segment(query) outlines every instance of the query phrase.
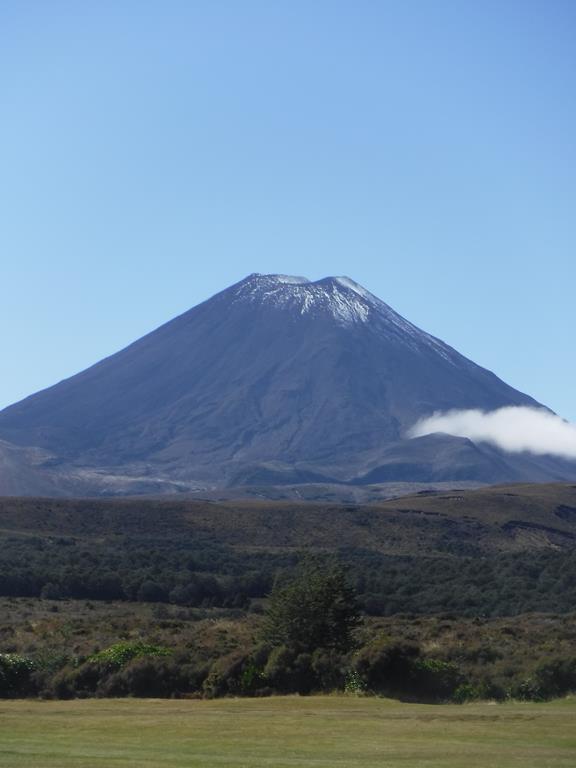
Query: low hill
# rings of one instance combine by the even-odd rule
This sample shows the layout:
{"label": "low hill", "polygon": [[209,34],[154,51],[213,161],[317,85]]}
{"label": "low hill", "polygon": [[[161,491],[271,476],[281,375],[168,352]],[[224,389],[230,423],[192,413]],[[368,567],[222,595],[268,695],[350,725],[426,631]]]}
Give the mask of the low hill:
{"label": "low hill", "polygon": [[5,535],[65,536],[89,540],[125,535],[135,541],[154,539],[159,542],[179,537],[205,537],[236,549],[290,550],[308,548],[335,550],[343,547],[363,548],[389,554],[431,554],[470,547],[479,552],[512,552],[536,549],[576,549],[576,484],[523,484],[467,490],[426,491],[378,503],[361,505],[259,500],[225,501],[158,499],[50,499],[0,498],[0,530]]}

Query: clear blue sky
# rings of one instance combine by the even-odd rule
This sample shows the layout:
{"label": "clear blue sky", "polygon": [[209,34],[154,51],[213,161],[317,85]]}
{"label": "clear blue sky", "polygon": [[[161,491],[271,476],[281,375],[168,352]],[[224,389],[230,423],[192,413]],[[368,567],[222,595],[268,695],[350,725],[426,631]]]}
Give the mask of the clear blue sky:
{"label": "clear blue sky", "polygon": [[0,408],[78,371],[251,272],[284,272],[316,278],[347,273],[404,315],[571,420],[576,420],[576,3],[571,0],[154,0],[0,0],[0,361]]}

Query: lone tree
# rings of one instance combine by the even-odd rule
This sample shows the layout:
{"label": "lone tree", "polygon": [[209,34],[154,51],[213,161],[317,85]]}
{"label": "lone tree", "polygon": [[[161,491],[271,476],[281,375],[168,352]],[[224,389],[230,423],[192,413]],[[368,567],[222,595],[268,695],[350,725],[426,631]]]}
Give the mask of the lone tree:
{"label": "lone tree", "polygon": [[291,580],[286,583],[276,583],[271,593],[265,619],[263,634],[265,641],[275,646],[283,645],[304,652],[311,652],[320,648],[345,652],[351,649],[354,643],[353,633],[362,621],[354,589],[348,583],[342,566],[333,561],[308,558],[299,568]]}

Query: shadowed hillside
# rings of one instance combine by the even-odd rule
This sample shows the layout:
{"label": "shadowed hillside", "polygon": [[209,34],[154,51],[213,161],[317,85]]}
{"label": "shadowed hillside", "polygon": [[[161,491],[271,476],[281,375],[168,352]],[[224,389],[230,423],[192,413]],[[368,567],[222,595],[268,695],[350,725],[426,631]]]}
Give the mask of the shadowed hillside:
{"label": "shadowed hillside", "polygon": [[4,498],[0,500],[0,527],[5,534],[69,536],[88,539],[118,536],[159,540],[201,535],[238,549],[282,549],[358,547],[391,554],[430,554],[466,544],[485,552],[505,552],[576,547],[576,486],[568,484],[529,484],[491,487],[473,490],[427,491],[383,502],[358,506],[287,501],[248,500],[219,502],[195,500],[136,499],[80,500]]}

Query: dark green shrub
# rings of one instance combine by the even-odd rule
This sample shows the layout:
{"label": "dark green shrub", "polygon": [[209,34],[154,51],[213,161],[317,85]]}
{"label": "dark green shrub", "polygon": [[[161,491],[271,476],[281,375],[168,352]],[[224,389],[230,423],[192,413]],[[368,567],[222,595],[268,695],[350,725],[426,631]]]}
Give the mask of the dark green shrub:
{"label": "dark green shrub", "polygon": [[452,693],[451,700],[455,703],[463,703],[471,701],[475,701],[483,698],[481,687],[474,685],[471,683],[463,683],[456,688]]}
{"label": "dark green shrub", "polygon": [[108,676],[113,668],[109,663],[103,660],[90,659],[86,662],[76,667],[67,667],[60,671],[55,677],[55,695],[59,698],[69,698],[90,696],[95,694],[100,684],[101,680]]}
{"label": "dark green shrub", "polygon": [[304,653],[294,648],[289,648],[285,646],[279,646],[271,650],[266,664],[263,670],[263,677],[270,688],[279,693],[298,693],[304,695],[319,687],[315,671],[313,667],[313,656],[308,653]]}
{"label": "dark green shrub", "polygon": [[[243,672],[253,664],[251,657],[240,651],[235,651],[225,656],[216,659],[211,666],[209,673],[203,683],[203,692],[209,698],[230,695],[242,695],[243,691]],[[255,673],[249,672],[244,679],[245,683],[252,684]]]}
{"label": "dark green shrub", "polygon": [[420,699],[432,701],[438,701],[451,699],[457,690],[466,684],[465,678],[455,664],[437,659],[429,659],[418,658],[413,664],[411,676],[411,692]]}
{"label": "dark green shrub", "polygon": [[0,697],[8,697],[27,694],[30,680],[33,671],[35,667],[34,662],[25,657],[12,653],[0,653]]}
{"label": "dark green shrub", "polygon": [[43,680],[43,684],[40,688],[40,695],[44,698],[69,699],[75,698],[82,695],[85,696],[94,692],[97,684],[97,679],[91,691],[80,690],[77,686],[76,670],[69,667],[65,667],[53,675],[47,677]]}
{"label": "dark green shrub", "polygon": [[[162,647],[137,641],[118,643],[89,657],[86,661],[76,666],[68,665],[63,667],[50,678],[45,680],[41,690],[43,696],[65,699],[98,695],[165,695],[165,690],[159,683],[155,690],[162,690],[164,693],[138,693],[139,680],[134,672],[134,680],[121,678],[113,679],[116,674],[136,659],[155,658],[164,659],[172,655],[172,651]],[[143,680],[141,684],[142,689],[146,689],[146,684]],[[152,681],[149,686],[151,691],[154,687]],[[141,678],[146,677],[143,672]]]}
{"label": "dark green shrub", "polygon": [[197,670],[189,665],[181,665],[168,658],[148,656],[133,659],[120,669],[101,680],[97,690],[98,695],[107,697],[124,696],[166,698],[177,696],[199,690],[200,676]]}
{"label": "dark green shrub", "polygon": [[314,690],[327,692],[344,689],[347,677],[347,670],[343,656],[337,652],[329,649],[317,649],[312,655],[311,666],[313,677]]}
{"label": "dark green shrub", "polygon": [[534,674],[534,678],[542,694],[548,698],[558,697],[566,694],[570,692],[576,691],[576,658],[569,659],[555,659],[545,663],[536,668]]}
{"label": "dark green shrub", "polygon": [[450,701],[457,703],[464,703],[470,701],[476,701],[480,700],[485,701],[503,701],[508,698],[507,691],[501,686],[488,679],[477,681],[466,681],[460,684],[454,691],[450,697]]}
{"label": "dark green shrub", "polygon": [[293,666],[297,653],[292,649],[290,649],[285,646],[277,646],[271,650],[263,671],[264,678],[273,689],[280,692],[291,692],[294,690],[293,685]]}
{"label": "dark green shrub", "polygon": [[205,667],[192,664],[189,659],[175,658],[163,656],[145,656],[135,657],[120,666],[111,666],[106,662],[90,660],[77,667],[67,666],[50,677],[41,691],[42,697],[65,699],[97,696],[108,697],[130,696],[167,698],[200,691],[207,672]]}
{"label": "dark green shrub", "polygon": [[517,699],[541,701],[562,696],[576,690],[576,658],[570,659],[556,659],[539,665],[530,677],[511,687],[510,696]]}
{"label": "dark green shrub", "polygon": [[509,697],[523,701],[542,701],[548,698],[541,689],[537,681],[533,678],[528,678],[520,682],[512,685],[509,690]]}
{"label": "dark green shrub", "polygon": [[[426,701],[446,700],[452,698],[457,690],[467,682],[455,664],[437,659],[422,658],[418,647],[409,643],[390,643],[384,638],[378,638],[358,652],[353,661],[352,668],[359,676],[367,690],[390,696]],[[461,699],[472,691],[463,688],[460,694]]]}
{"label": "dark green shrub", "polygon": [[352,668],[359,676],[367,690],[392,696],[406,693],[411,687],[413,668],[420,651],[417,646],[407,643],[391,643],[385,638],[380,637],[361,649],[354,659]]}

